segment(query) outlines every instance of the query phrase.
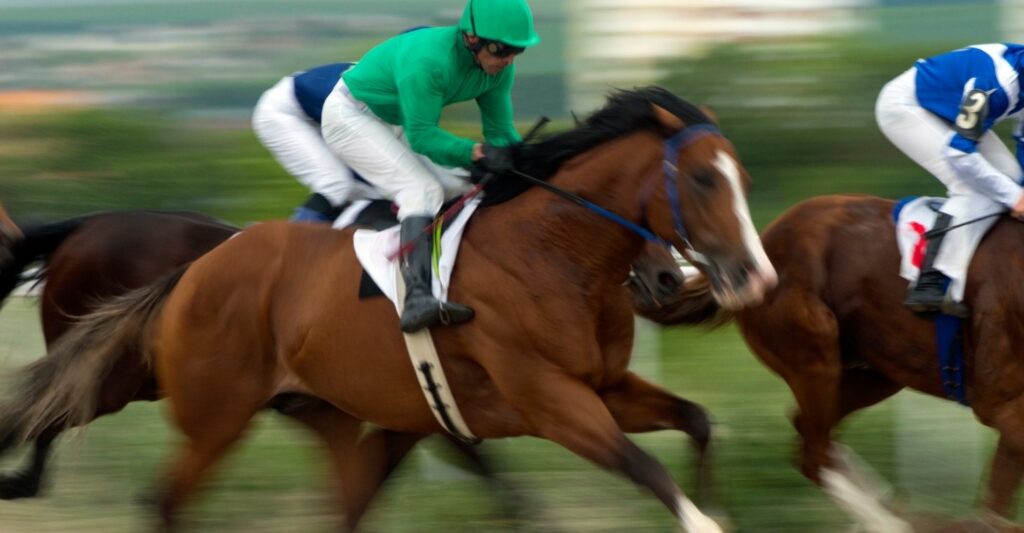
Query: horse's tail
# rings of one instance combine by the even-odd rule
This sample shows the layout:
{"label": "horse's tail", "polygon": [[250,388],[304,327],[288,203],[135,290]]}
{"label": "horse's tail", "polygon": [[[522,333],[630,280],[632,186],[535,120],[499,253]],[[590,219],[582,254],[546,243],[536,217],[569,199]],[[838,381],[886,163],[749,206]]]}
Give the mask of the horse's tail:
{"label": "horse's tail", "polygon": [[[22,277],[24,270],[32,263],[39,260],[46,262],[54,251],[89,218],[81,217],[33,227],[22,228],[23,237],[6,243],[0,239],[0,306],[20,283],[27,280]],[[45,276],[45,265],[33,279],[42,280]]]}
{"label": "horse's tail", "polygon": [[709,280],[702,273],[687,279],[685,285],[673,298],[657,309],[637,309],[640,315],[661,325],[702,324],[714,327],[719,327],[732,321],[735,316],[733,312],[722,308],[715,299],[712,293]]}
{"label": "horse's tail", "polygon": [[51,347],[47,355],[20,371],[8,401],[0,406],[0,450],[37,438],[42,431],[56,428],[60,430],[89,423],[95,416],[101,383],[123,353],[147,353],[150,326],[168,297],[187,269],[187,264],[155,283],[113,298],[82,318]]}

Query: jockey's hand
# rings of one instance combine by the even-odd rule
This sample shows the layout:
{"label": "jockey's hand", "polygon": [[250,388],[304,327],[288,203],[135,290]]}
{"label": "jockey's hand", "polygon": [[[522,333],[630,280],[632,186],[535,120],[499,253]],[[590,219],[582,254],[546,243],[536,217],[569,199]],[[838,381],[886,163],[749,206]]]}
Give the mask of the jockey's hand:
{"label": "jockey's hand", "polygon": [[511,147],[499,147],[484,143],[480,147],[480,158],[476,159],[477,166],[486,171],[496,174],[504,174],[509,172],[514,169],[514,160]]}
{"label": "jockey's hand", "polygon": [[1013,207],[1011,211],[1011,216],[1019,220],[1024,220],[1024,195],[1016,203]]}

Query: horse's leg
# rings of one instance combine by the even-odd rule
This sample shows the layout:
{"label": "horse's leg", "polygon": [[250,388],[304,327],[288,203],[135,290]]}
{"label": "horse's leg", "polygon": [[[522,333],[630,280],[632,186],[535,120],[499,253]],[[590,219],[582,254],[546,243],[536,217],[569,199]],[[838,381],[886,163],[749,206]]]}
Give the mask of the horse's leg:
{"label": "horse's leg", "polygon": [[690,435],[697,451],[696,478],[697,502],[705,503],[712,499],[712,483],[708,447],[711,431],[711,422],[705,409],[698,404],[677,396],[649,382],[632,372],[627,372],[622,382],[600,392],[603,401],[624,432],[638,433],[669,429],[675,429]]}
{"label": "horse's leg", "polygon": [[[720,532],[721,528],[710,518],[703,514],[685,495],[662,465],[628,439],[598,394],[589,386],[558,371],[546,373],[523,372],[524,364],[505,370],[509,379],[495,381],[505,396],[516,400],[516,406],[526,419],[534,435],[555,442],[602,467],[622,474],[637,484],[650,490],[672,512],[687,532]],[[518,360],[510,356],[507,361]]]}
{"label": "horse's leg", "polygon": [[[877,379],[883,390],[876,395],[859,393],[859,387],[872,380],[867,374],[845,381],[840,350],[838,325],[830,309],[814,297],[809,298],[799,293],[789,293],[787,298],[776,299],[772,305],[785,313],[772,314],[772,309],[758,309],[740,317],[742,330],[749,345],[759,358],[787,382],[798,404],[793,424],[800,437],[799,467],[804,476],[824,489],[833,501],[870,531],[907,531],[910,526],[886,509],[878,495],[859,482],[867,476],[847,468],[855,464],[845,458],[846,451],[832,442],[832,431],[841,419],[850,412],[891,395],[899,388]],[[778,333],[777,316],[787,316],[788,309],[801,309],[803,319],[797,324],[787,323],[785,336]]]}
{"label": "horse's leg", "polygon": [[1013,514],[1015,494],[1024,475],[1024,455],[1021,451],[1020,442],[1014,442],[1004,434],[1000,436],[995,454],[992,461],[987,490],[984,500],[985,507],[990,511],[1004,518],[1011,519]]}
{"label": "horse's leg", "polygon": [[[180,314],[173,298],[165,306],[162,328],[157,339],[159,349],[156,360],[159,382],[167,396],[172,418],[187,440],[169,464],[159,496],[159,513],[165,528],[174,527],[177,513],[199,484],[235,442],[241,438],[253,417],[265,407],[269,392],[268,365],[255,364],[261,351],[251,331],[242,320],[232,324],[235,328],[224,333],[227,328],[189,329],[177,327]],[[192,347],[217,347],[213,354],[195,355]]]}
{"label": "horse's leg", "polygon": [[364,434],[362,430],[362,422],[328,404],[288,413],[290,417],[303,424],[320,438],[328,451],[334,467],[338,484],[338,494],[348,529],[355,530],[372,501],[385,481],[417,442],[426,435],[402,433],[376,429]]}
{"label": "horse's leg", "polygon": [[520,519],[526,516],[526,510],[532,506],[523,493],[519,491],[517,487],[499,476],[492,466],[491,461],[479,445],[469,444],[449,434],[445,434],[446,441],[458,452],[461,459],[460,466],[482,477],[499,496],[499,501],[506,516],[516,519]]}
{"label": "horse's leg", "polygon": [[[903,387],[873,369],[856,368],[843,370],[839,392],[839,410],[833,427],[837,426],[845,417],[856,411],[876,404],[899,392]],[[861,490],[874,495],[880,499],[891,493],[892,487],[869,467],[850,449],[833,441],[830,451],[830,458],[835,469],[844,473]]]}
{"label": "horse's leg", "polygon": [[177,454],[166,474],[166,481],[160,495],[159,510],[163,524],[169,528],[173,526],[180,507],[195,490],[200,483],[234,443],[240,439],[252,418],[261,408],[258,402],[244,402],[237,397],[229,397],[225,394],[215,402],[209,400],[212,395],[202,395],[206,400],[189,398],[186,402],[192,404],[187,410],[175,405],[175,419],[188,440]]}
{"label": "horse's leg", "polygon": [[984,504],[988,511],[1008,520],[1012,519],[1016,508],[1015,497],[1024,473],[1024,393],[1014,397],[1001,392],[1019,390],[1020,371],[1016,368],[1016,354],[1020,341],[1013,332],[1019,329],[1019,324],[997,315],[976,315],[974,319],[975,332],[972,336],[978,341],[974,354],[973,389],[978,392],[972,403],[976,416],[987,425],[997,430],[1000,436],[991,465]]}
{"label": "horse's leg", "polygon": [[869,531],[883,531],[890,532],[911,531],[909,525],[889,511],[881,501],[881,495],[875,493],[861,482],[865,477],[862,471],[851,471],[852,462],[846,458],[846,450],[831,441],[832,430],[841,418],[840,401],[841,374],[837,369],[817,368],[803,368],[786,378],[796,398],[799,411],[794,418],[793,423],[801,437],[800,456],[800,465],[802,473],[824,489],[837,505],[846,511]]}
{"label": "horse's leg", "polygon": [[34,441],[30,464],[25,469],[0,476],[0,500],[10,500],[35,497],[39,493],[43,475],[49,458],[49,452],[56,434],[51,435],[50,432],[46,432]]}

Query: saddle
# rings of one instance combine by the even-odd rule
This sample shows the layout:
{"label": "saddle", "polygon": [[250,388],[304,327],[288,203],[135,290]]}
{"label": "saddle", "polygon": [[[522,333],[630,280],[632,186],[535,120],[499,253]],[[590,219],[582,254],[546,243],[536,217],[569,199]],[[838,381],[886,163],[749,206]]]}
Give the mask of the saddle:
{"label": "saddle", "polygon": [[[931,236],[929,232],[933,227],[945,202],[945,198],[929,197],[908,197],[898,201],[894,207],[892,215],[896,226],[896,236],[901,257],[900,276],[912,284],[917,280],[923,263]],[[947,295],[943,310],[944,314],[961,317],[969,315],[969,311],[962,302],[963,290],[966,283],[967,271],[954,275],[949,275],[950,281],[946,289]]]}

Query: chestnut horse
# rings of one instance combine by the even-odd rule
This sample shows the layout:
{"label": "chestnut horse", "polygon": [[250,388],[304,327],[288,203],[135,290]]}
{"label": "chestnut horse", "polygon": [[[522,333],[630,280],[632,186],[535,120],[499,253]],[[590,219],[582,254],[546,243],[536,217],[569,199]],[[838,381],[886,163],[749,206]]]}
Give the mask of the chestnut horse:
{"label": "chestnut horse", "polygon": [[[644,315],[665,325],[728,321],[734,316],[746,341],[758,358],[788,383],[798,405],[793,424],[800,437],[799,462],[801,473],[824,489],[872,531],[902,531],[908,526],[884,507],[883,502],[858,482],[844,453],[832,440],[833,429],[850,413],[882,401],[905,387],[939,397],[945,397],[933,321],[910,312],[903,304],[908,283],[898,275],[900,258],[895,236],[892,201],[865,196],[829,196],[810,199],[790,209],[762,232],[763,245],[779,274],[780,284],[766,295],[765,303],[733,314],[720,310],[709,292],[706,278],[693,277],[674,302]],[[984,500],[985,508],[1001,517],[1010,517],[1014,495],[1024,472],[1024,366],[1017,351],[1024,343],[1024,287],[1018,274],[1024,262],[1024,226],[1006,217],[995,225],[978,248],[970,268],[965,298],[973,313],[964,323],[966,397],[978,420],[1000,433]]]}
{"label": "chestnut horse", "polygon": [[[26,267],[39,260],[43,264],[37,280],[47,282],[42,286],[40,304],[44,340],[50,346],[80,318],[109,298],[151,283],[196,259],[240,230],[201,214],[186,212],[126,211],[96,214],[27,228],[24,235],[16,235],[13,224],[6,224],[5,240],[0,242],[0,257],[8,258],[7,263],[0,263],[0,304],[13,291]],[[124,353],[100,386],[94,417],[117,412],[131,401],[159,399],[159,390],[152,372],[138,353]],[[681,273],[668,253],[659,253],[657,245],[649,244],[644,254],[634,263],[629,283],[639,309],[659,306],[661,300],[674,294],[682,284]],[[26,468],[0,477],[0,499],[30,498],[38,494],[52,443],[63,429],[61,424],[40,432],[34,443],[32,456]],[[709,466],[705,458],[710,424],[703,407],[677,397],[678,414],[672,426],[692,436],[697,450],[698,491],[704,492]],[[522,513],[515,505],[521,498],[509,492],[505,484],[494,477],[492,469],[474,449],[452,440],[467,460],[465,464],[504,492],[502,501],[513,515]],[[307,409],[326,406],[291,398],[272,403],[283,414],[296,413],[297,408]]]}
{"label": "chestnut horse", "polygon": [[[713,281],[715,294],[730,306],[756,303],[776,280],[749,218],[745,189],[750,182],[730,145],[699,109],[659,88],[622,92],[575,130],[518,149],[517,167],[560,188],[589,211],[536,187],[498,207],[480,209],[466,229],[451,284],[452,298],[473,306],[477,317],[466,324],[431,331],[454,395],[472,432],[484,439],[529,435],[548,439],[652,491],[688,531],[721,530],[686,497],[662,466],[625,437],[622,431],[651,431],[668,427],[675,414],[676,397],[628,371],[633,331],[632,308],[623,284],[647,234],[665,240],[690,257]],[[407,435],[413,440],[442,430],[424,399],[405,350],[394,307],[383,299],[359,300],[360,273],[349,230],[335,231],[310,225],[267,223],[253,226],[162,281],[105,304],[68,332],[26,376],[25,394],[4,410],[1,430],[19,441],[60,420],[72,425],[91,416],[90,399],[110,364],[128,349],[148,349],[175,421],[188,440],[171,463],[160,503],[161,518],[168,525],[208,471],[243,434],[253,416],[278,393],[297,393],[319,398],[337,407],[314,415],[331,428],[332,450],[346,508],[373,491],[384,447],[362,429],[364,421]]]}

